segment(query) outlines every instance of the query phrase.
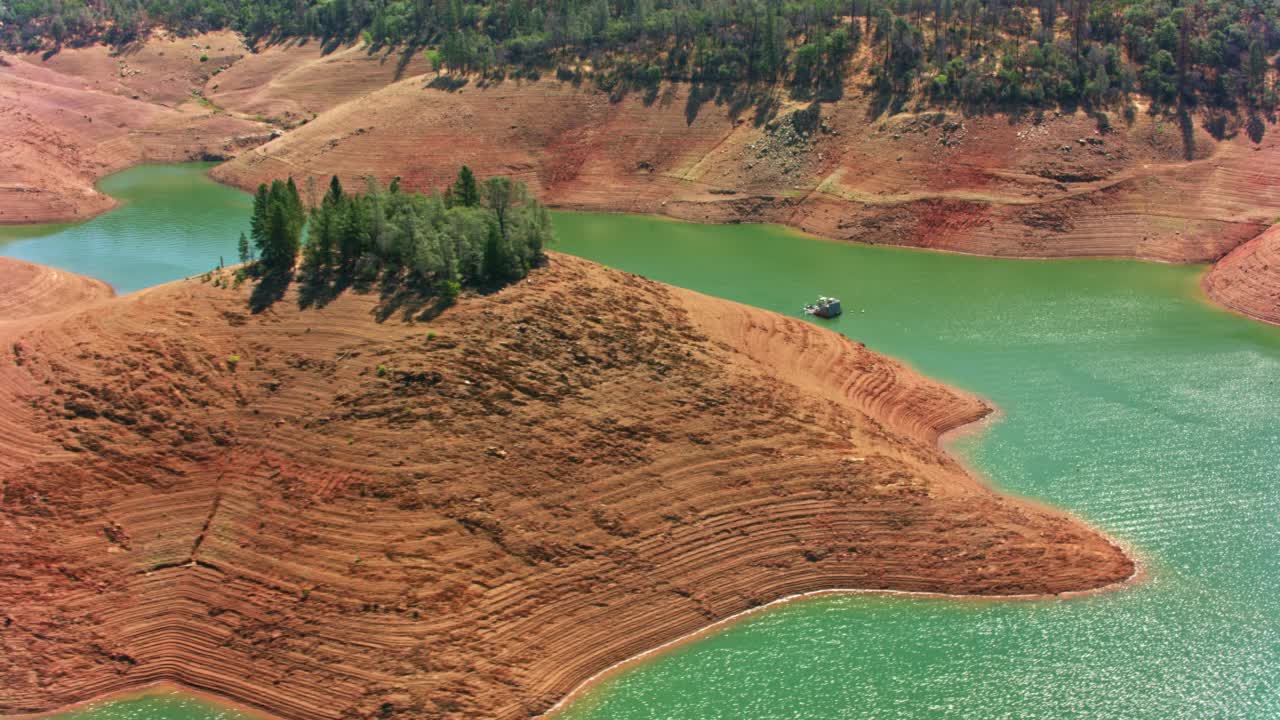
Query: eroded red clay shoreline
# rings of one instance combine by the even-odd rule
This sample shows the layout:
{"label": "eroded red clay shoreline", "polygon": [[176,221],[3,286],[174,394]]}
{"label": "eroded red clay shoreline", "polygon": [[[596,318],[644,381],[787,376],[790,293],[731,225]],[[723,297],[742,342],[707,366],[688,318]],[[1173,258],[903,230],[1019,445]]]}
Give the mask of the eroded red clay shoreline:
{"label": "eroded red clay shoreline", "polygon": [[1203,286],[1210,298],[1232,310],[1251,318],[1280,326],[1280,224],[1276,226],[1233,251],[1216,264],[1202,279]]}
{"label": "eroded red clay shoreline", "polygon": [[55,718],[72,712],[85,712],[104,705],[144,698],[166,695],[180,695],[186,698],[193,698],[214,707],[231,709],[254,720],[281,720],[261,709],[244,703],[237,702],[212,692],[196,689],[171,680],[161,680],[140,686],[76,702],[54,709],[33,713],[2,715],[8,720],[43,720],[47,718]]}
{"label": "eroded red clay shoreline", "polygon": [[[803,105],[783,103],[775,125],[760,126],[714,102],[688,103],[689,87],[670,84],[652,103],[635,93],[615,102],[602,93],[554,81],[513,81],[451,93],[427,87],[434,76],[418,55],[402,68],[398,52],[353,45],[325,54],[318,43],[284,43],[252,51],[231,32],[188,38],[157,35],[121,56],[101,47],[67,49],[51,57],[6,54],[0,81],[0,156],[15,172],[0,184],[0,223],[82,219],[111,208],[111,200],[93,189],[96,178],[139,162],[211,157],[236,158],[213,172],[216,178],[244,189],[287,175],[325,180],[334,172],[356,188],[371,172],[385,182],[398,175],[406,188],[428,190],[444,186],[463,162],[482,174],[514,175],[529,184],[546,203],[566,209],[655,214],[703,222],[775,222],[828,238],[1007,257],[1129,257],[1167,262],[1213,262],[1265,231],[1280,215],[1280,143],[1270,125],[1257,142],[1233,125],[1219,141],[1196,118],[1185,132],[1167,117],[1139,112],[1131,123],[1113,113],[1106,130],[1087,114],[1046,112],[1028,119],[928,111],[872,118],[872,100],[864,90],[866,57],[857,57],[842,99],[821,105],[820,119],[801,133],[791,131],[791,113]],[[1257,319],[1280,317],[1280,298],[1266,291],[1277,272],[1260,280],[1242,279],[1229,300],[1216,279],[1210,295]]]}
{"label": "eroded red clay shoreline", "polygon": [[258,316],[245,313],[246,292],[186,280],[4,333],[0,370],[0,479],[6,511],[0,519],[0,581],[7,592],[0,662],[0,712],[40,711],[164,679],[204,690],[290,718],[341,718],[388,712],[440,718],[536,716],[603,669],[733,615],[792,594],[842,587],[1009,596],[1100,588],[1131,576],[1133,564],[1118,547],[1071,518],[990,492],[936,446],[938,433],[984,416],[987,407],[843,338],[801,322],[669,287],[559,255],[530,279],[493,296],[469,299],[427,324],[371,321],[377,298],[347,294],[322,309],[300,310],[293,295]]}
{"label": "eroded red clay shoreline", "polygon": [[107,283],[53,268],[0,256],[0,323],[26,319],[72,309],[114,296],[114,291]]}

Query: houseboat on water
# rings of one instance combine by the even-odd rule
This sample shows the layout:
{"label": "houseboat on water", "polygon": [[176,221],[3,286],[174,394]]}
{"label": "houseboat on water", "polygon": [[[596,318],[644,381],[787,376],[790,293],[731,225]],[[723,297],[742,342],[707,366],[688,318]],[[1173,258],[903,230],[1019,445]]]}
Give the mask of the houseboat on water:
{"label": "houseboat on water", "polygon": [[817,302],[813,304],[806,305],[804,309],[808,314],[823,318],[832,318],[842,314],[841,301],[837,298],[832,298],[823,296],[819,298]]}

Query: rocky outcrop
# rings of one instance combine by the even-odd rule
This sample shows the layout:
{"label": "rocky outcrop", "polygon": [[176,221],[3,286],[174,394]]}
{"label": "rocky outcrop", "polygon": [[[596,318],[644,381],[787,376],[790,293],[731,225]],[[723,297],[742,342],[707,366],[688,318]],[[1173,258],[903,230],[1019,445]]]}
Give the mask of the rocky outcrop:
{"label": "rocky outcrop", "polygon": [[794,593],[836,587],[998,595],[1062,592],[1100,587],[1130,577],[1133,563],[1109,541],[1067,516],[997,495],[971,477],[935,444],[938,433],[984,416],[989,408],[837,335],[811,325],[556,255],[547,267],[497,294],[468,298],[433,320],[389,295],[347,293],[319,308],[294,292],[256,316],[245,309],[250,290],[222,274],[215,282],[181,281],[19,327],[0,323],[0,588],[0,713],[32,712],[161,679],[208,690],[291,719],[385,716],[528,718],[546,710],[575,686],[612,664],[736,613]]}
{"label": "rocky outcrop", "polygon": [[1204,286],[1210,297],[1225,306],[1252,318],[1274,324],[1280,324],[1280,225],[1277,225],[1233,251],[1217,263],[1204,278]]}

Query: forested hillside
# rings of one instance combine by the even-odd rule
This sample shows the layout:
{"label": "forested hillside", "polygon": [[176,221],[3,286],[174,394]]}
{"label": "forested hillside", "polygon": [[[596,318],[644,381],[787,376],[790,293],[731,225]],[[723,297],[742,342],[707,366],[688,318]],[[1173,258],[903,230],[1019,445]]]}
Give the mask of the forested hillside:
{"label": "forested hillside", "polygon": [[1280,3],[1267,0],[597,0],[0,0],[0,37],[8,47],[34,50],[92,41],[126,43],[158,25],[184,33],[232,26],[257,42],[304,35],[334,41],[362,39],[374,45],[425,51],[438,66],[456,74],[480,74],[490,78],[555,72],[562,80],[591,81],[606,90],[656,87],[664,80],[687,81],[719,88],[764,87],[784,83],[800,98],[838,96],[856,57],[867,67],[873,87],[890,96],[926,98],[934,103],[989,107],[1070,104],[1111,107],[1136,94],[1164,107],[1196,105],[1269,111],[1277,106],[1276,53],[1280,48]]}

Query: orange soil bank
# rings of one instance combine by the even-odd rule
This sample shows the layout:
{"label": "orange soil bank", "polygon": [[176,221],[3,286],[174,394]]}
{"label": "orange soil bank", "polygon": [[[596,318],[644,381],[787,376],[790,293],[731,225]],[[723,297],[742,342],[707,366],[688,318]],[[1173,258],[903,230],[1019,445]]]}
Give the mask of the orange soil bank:
{"label": "orange soil bank", "polygon": [[984,404],[814,325],[670,287],[554,254],[549,266],[495,295],[466,298],[433,321],[406,322],[403,308],[379,307],[377,295],[346,294],[323,307],[301,308],[294,292],[259,315],[246,312],[248,292],[189,279],[111,300],[86,298],[80,308],[0,326],[0,589],[0,713],[34,712],[164,679],[211,692],[289,718],[346,718],[381,712],[436,718],[528,718],[546,710],[585,679],[621,660],[775,598],[831,587],[998,595],[1064,592],[1102,587],[1130,577],[1134,565],[1117,546],[1070,517],[998,495],[969,475],[935,444],[939,433],[985,416]]}
{"label": "orange soil bank", "polygon": [[1209,296],[1225,306],[1252,318],[1274,324],[1280,324],[1280,225],[1276,225],[1256,238],[1237,248],[1217,263],[1204,278],[1204,285]]}

